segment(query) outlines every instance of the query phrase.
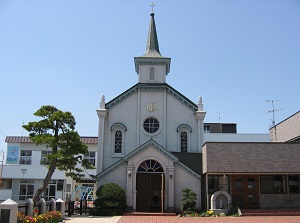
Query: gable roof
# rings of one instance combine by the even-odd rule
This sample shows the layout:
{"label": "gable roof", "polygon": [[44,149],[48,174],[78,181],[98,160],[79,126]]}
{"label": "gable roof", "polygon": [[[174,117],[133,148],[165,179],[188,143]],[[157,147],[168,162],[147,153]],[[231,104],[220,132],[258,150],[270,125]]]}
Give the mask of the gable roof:
{"label": "gable roof", "polygon": [[102,178],[116,169],[135,156],[139,154],[151,146],[168,158],[194,176],[199,179],[201,178],[200,174],[197,173],[184,164],[180,162],[177,156],[176,156],[165,148],[152,139],[151,139],[146,142],[140,146],[133,150],[127,154],[121,159],[97,175],[96,174],[96,178],[100,179]]}
{"label": "gable roof", "polygon": [[138,91],[152,91],[154,90],[165,91],[191,110],[195,112],[195,111],[199,110],[198,109],[197,105],[178,91],[169,85],[165,83],[138,83],[122,93],[107,103],[106,104],[105,108],[109,110],[111,109],[118,104],[122,102],[129,97]]}

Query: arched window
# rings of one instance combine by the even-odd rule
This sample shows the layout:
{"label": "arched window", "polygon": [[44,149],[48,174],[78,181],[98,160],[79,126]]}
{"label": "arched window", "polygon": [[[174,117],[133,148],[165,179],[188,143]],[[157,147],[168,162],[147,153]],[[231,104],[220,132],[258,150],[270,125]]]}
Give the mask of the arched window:
{"label": "arched window", "polygon": [[143,162],[139,165],[138,172],[143,173],[163,173],[164,171],[161,165],[161,164],[154,160],[147,160]]}
{"label": "arched window", "polygon": [[190,126],[185,124],[181,124],[177,129],[178,137],[178,152],[182,152],[187,153],[185,152],[190,152],[190,139],[192,130]]}
{"label": "arched window", "polygon": [[150,81],[154,81],[155,79],[155,70],[152,66],[149,70],[149,79]]}
{"label": "arched window", "polygon": [[187,137],[188,135],[186,131],[182,131],[180,134],[180,148],[181,152],[187,152],[188,146],[188,142]]}
{"label": "arched window", "polygon": [[116,123],[112,125],[110,131],[111,129],[112,143],[112,156],[121,156],[125,154],[124,148],[125,138],[125,133],[127,130],[126,126],[121,123]]}

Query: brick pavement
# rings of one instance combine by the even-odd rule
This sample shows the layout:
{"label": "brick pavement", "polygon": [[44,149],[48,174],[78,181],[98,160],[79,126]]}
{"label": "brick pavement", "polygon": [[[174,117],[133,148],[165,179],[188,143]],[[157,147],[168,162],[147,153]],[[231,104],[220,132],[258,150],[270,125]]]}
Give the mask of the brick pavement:
{"label": "brick pavement", "polygon": [[122,216],[118,222],[119,223],[300,223],[300,216],[255,216],[249,217],[251,216],[235,217],[186,217],[156,216]]}

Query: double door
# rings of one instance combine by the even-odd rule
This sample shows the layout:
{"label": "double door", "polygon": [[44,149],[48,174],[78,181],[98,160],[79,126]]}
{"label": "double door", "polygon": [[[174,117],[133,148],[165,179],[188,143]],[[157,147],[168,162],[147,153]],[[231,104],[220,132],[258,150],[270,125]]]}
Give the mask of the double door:
{"label": "double door", "polygon": [[232,200],[233,206],[246,209],[252,209],[259,208],[259,187],[258,176],[256,175],[233,175],[231,178]]}
{"label": "double door", "polygon": [[161,194],[163,190],[162,180],[163,178],[161,174],[142,173],[138,173],[137,176],[136,187],[137,191],[136,204],[136,208],[138,212],[160,212],[162,207],[162,202],[163,196],[162,198]]}

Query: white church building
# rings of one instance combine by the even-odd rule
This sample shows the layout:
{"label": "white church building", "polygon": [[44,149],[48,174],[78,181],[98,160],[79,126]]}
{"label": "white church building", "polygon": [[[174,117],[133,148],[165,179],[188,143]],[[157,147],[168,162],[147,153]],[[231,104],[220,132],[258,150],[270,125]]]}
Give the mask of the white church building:
{"label": "white church building", "polygon": [[128,208],[138,211],[147,211],[163,209],[171,212],[180,207],[181,190],[188,187],[198,194],[197,204],[200,204],[201,179],[199,166],[198,171],[190,167],[179,158],[175,153],[184,153],[189,156],[199,158],[199,165],[201,160],[200,154],[204,140],[204,120],[206,113],[203,109],[202,99],[200,98],[197,105],[165,82],[170,69],[171,58],[162,56],[159,49],[154,17],[154,13],[151,13],[149,31],[145,55],[134,58],[135,67],[138,77],[138,83],[112,100],[106,103],[103,95],[98,112],[99,119],[97,169],[97,180],[98,186],[107,182],[114,182],[126,189],[126,200]]}

